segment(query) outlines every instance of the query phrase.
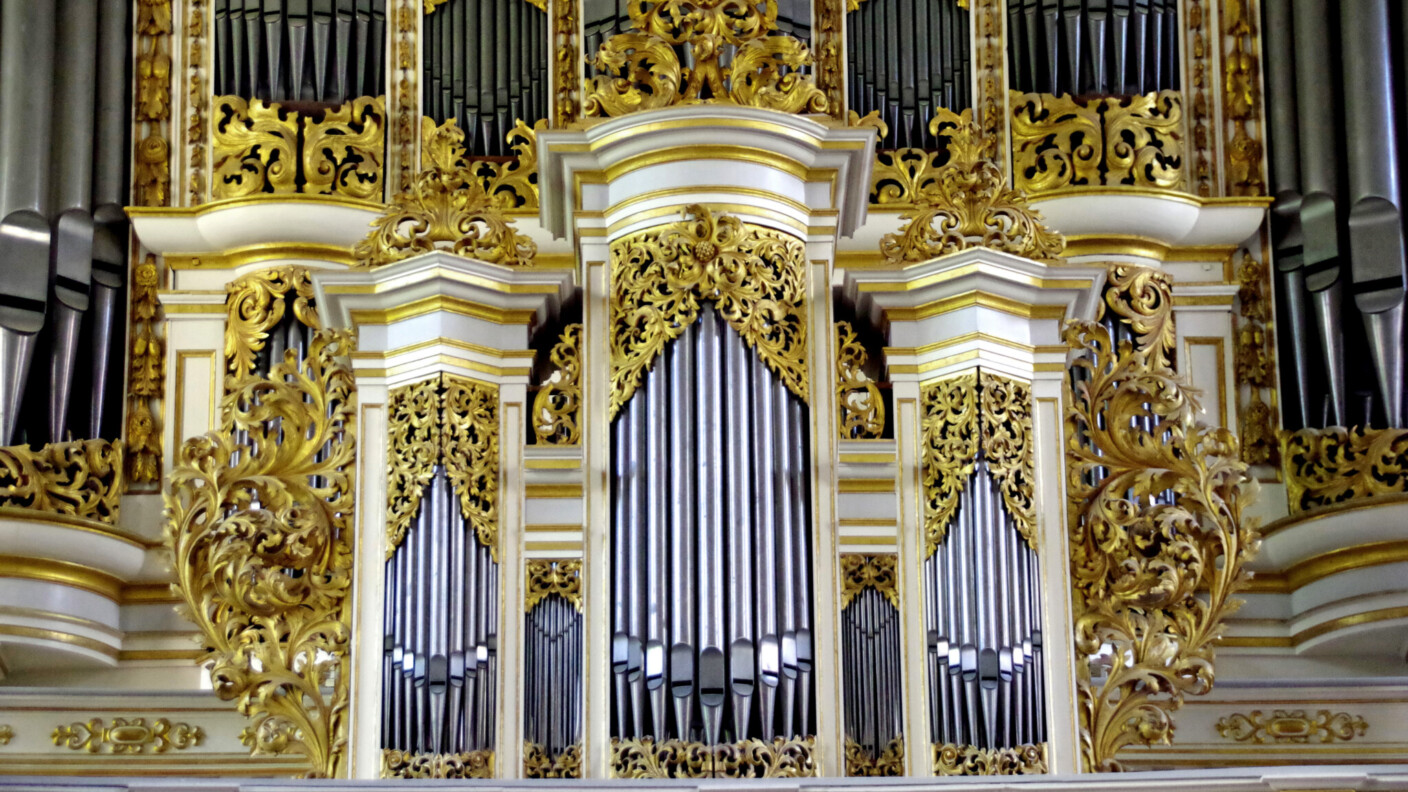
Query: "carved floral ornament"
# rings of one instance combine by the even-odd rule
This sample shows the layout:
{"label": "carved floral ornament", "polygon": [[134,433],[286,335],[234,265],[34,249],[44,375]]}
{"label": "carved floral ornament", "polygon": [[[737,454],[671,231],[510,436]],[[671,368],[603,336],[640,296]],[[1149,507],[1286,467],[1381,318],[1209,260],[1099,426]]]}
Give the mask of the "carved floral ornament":
{"label": "carved floral ornament", "polygon": [[878,756],[873,757],[860,745],[847,737],[844,744],[844,753],[845,775],[849,777],[900,777],[905,775],[904,759],[905,755],[904,738],[902,734],[892,739]]}
{"label": "carved floral ornament", "polygon": [[422,779],[486,779],[494,777],[494,755],[492,750],[481,750],[451,754],[413,753],[392,749],[382,751],[381,778]]}
{"label": "carved floral ornament", "polygon": [[627,403],[665,347],[698,318],[701,301],[712,301],[718,313],[797,397],[807,401],[805,267],[803,243],[798,238],[725,215],[716,217],[706,206],[692,205],[684,209],[686,220],[612,241],[611,330],[611,419]]}
{"label": "carved floral ornament", "polygon": [[862,590],[868,587],[873,588],[898,610],[900,605],[897,587],[896,568],[896,558],[892,555],[867,556],[860,554],[843,554],[841,558],[842,588],[840,606],[844,610]]}
{"label": "carved floral ornament", "polygon": [[493,195],[485,190],[485,177],[465,157],[462,132],[450,122],[436,129],[432,124],[432,130],[424,135],[423,159],[427,165],[372,224],[372,232],[353,249],[357,267],[381,266],[435,250],[445,250],[464,257],[502,265],[530,265],[538,250],[532,240],[516,231],[514,223],[505,217],[503,204],[506,200],[497,189]]}
{"label": "carved floral ornament", "polygon": [[[637,0],[628,4],[633,30],[614,35],[602,44],[593,63],[603,75],[591,79],[585,86],[584,116],[614,116],[675,105],[708,102],[728,103],[792,113],[826,113],[830,107],[826,96],[806,71],[812,66],[812,55],[804,42],[790,35],[776,35],[778,9],[776,0]],[[680,48],[687,48],[689,66],[681,64]],[[732,53],[727,66],[722,63]]]}
{"label": "carved floral ornament", "polygon": [[321,329],[321,322],[313,304],[314,294],[309,270],[303,267],[285,266],[256,272],[233,281],[227,287],[227,321],[225,333],[225,355],[228,375],[232,383],[237,383],[253,373],[256,367],[256,356],[266,347],[269,332],[280,324],[291,302],[295,320],[315,331]]}
{"label": "carved floral ornament", "polygon": [[525,612],[531,611],[542,601],[553,595],[557,595],[568,601],[580,613],[583,607],[581,575],[583,563],[579,560],[552,560],[535,559],[528,561],[525,600]]}
{"label": "carved floral ornament", "polygon": [[839,411],[839,438],[846,439],[880,438],[885,426],[885,408],[883,399],[877,386],[863,371],[869,355],[849,322],[836,322],[837,357],[836,374],[836,395]]}
{"label": "carved floral ornament", "polygon": [[556,445],[574,445],[580,442],[579,412],[581,401],[581,324],[570,324],[566,328],[550,351],[550,360],[554,371],[542,384],[533,401],[532,424],[536,436],[541,443]]}
{"label": "carved floral ornament", "polygon": [[200,745],[205,736],[201,727],[181,722],[173,723],[165,718],[157,718],[149,725],[144,717],[131,718],[114,718],[107,724],[101,717],[56,727],[51,736],[54,745],[90,753],[123,754],[163,753],[169,750],[183,750]]}
{"label": "carved floral ornament", "polygon": [[1364,718],[1344,712],[1335,713],[1323,708],[1312,716],[1303,710],[1274,710],[1269,716],[1257,709],[1249,713],[1234,713],[1219,720],[1215,726],[1220,736],[1230,740],[1255,744],[1292,743],[1296,744],[1346,742],[1366,733],[1369,725]]}
{"label": "carved floral ornament", "polygon": [[953,776],[1038,775],[1047,773],[1045,744],[1016,746],[1008,748],[989,749],[970,745],[950,744],[933,745],[934,773],[939,776]]}
{"label": "carved floral ornament", "polygon": [[669,740],[657,743],[650,737],[635,739],[613,738],[611,746],[612,775],[616,778],[781,778],[815,777],[818,773],[815,737],[789,739],[778,737],[769,742],[756,738],[715,745],[677,740]]}

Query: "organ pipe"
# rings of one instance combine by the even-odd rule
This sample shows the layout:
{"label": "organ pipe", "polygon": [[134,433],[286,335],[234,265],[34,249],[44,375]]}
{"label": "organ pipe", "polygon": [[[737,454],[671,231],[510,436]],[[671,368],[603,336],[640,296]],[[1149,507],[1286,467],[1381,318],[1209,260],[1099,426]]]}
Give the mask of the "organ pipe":
{"label": "organ pipe", "polygon": [[356,97],[381,95],[386,90],[384,51],[386,44],[385,0],[214,0],[212,5],[215,43],[213,88],[216,95],[229,95],[274,102],[311,102],[338,105]]}
{"label": "organ pipe", "polygon": [[1177,0],[1013,0],[1008,3],[1008,52],[1011,88],[1026,93],[1123,95],[1142,94],[1179,87],[1179,32]]}

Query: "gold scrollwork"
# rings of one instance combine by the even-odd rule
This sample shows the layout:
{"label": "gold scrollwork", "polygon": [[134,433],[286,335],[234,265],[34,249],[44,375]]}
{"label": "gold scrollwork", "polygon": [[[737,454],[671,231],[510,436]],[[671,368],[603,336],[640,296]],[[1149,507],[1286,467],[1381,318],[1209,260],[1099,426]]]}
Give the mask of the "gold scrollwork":
{"label": "gold scrollwork", "polygon": [[533,610],[541,601],[554,594],[560,596],[569,602],[581,613],[583,606],[581,583],[581,574],[582,564],[581,560],[553,560],[533,559],[527,563],[527,583],[525,597],[525,612]]}
{"label": "gold scrollwork", "polygon": [[298,133],[297,115],[278,104],[256,99],[249,101],[237,96],[215,97],[212,149],[214,168],[213,196],[218,199],[246,196],[263,192],[296,193]]}
{"label": "gold scrollwork", "polygon": [[715,216],[706,206],[692,205],[684,209],[685,220],[615,240],[611,245],[612,269],[611,316],[611,419],[627,403],[667,344],[680,336],[698,316],[700,301],[711,300],[720,316],[734,328],[790,390],[805,401],[808,397],[806,368],[806,306],[804,280],[804,247],[797,237],[743,222],[729,215]]}
{"label": "gold scrollwork", "polygon": [[133,266],[130,302],[130,345],[128,391],[128,411],[125,428],[127,480],[132,483],[153,484],[159,481],[162,455],[161,435],[152,403],[162,395],[164,387],[164,358],[163,341],[156,330],[161,324],[160,307],[157,295],[160,279],[156,256],[148,254],[143,260]]}
{"label": "gold scrollwork", "polygon": [[1014,176],[1014,186],[1031,194],[1071,186],[1106,185],[1128,185],[1175,190],[1184,188],[1181,135],[1182,99],[1177,91],[1164,91],[1137,96],[1096,98],[1081,104],[1064,95],[1011,93]]}
{"label": "gold scrollwork", "polygon": [[1351,740],[1366,733],[1368,724],[1363,717],[1343,712],[1335,713],[1323,708],[1311,717],[1306,710],[1275,710],[1267,717],[1259,709],[1246,714],[1234,713],[1219,720],[1216,725],[1219,735],[1229,740],[1258,744],[1285,743],[1306,744],[1311,742],[1328,743]]}
{"label": "gold scrollwork", "polygon": [[1267,292],[1269,284],[1267,268],[1244,249],[1240,250],[1237,331],[1235,350],[1235,369],[1238,386],[1245,386],[1248,393],[1247,401],[1239,411],[1239,430],[1243,462],[1250,464],[1279,464],[1279,450],[1272,407],[1262,397],[1262,391],[1275,389],[1274,346],[1270,335],[1271,307]]}
{"label": "gold scrollwork", "polygon": [[52,735],[54,745],[91,753],[122,754],[163,753],[173,749],[182,750],[200,745],[205,735],[200,727],[181,722],[173,723],[165,718],[157,718],[149,726],[144,717],[132,718],[113,718],[109,725],[101,718],[93,718],[85,723],[77,722],[56,727]]}
{"label": "gold scrollwork", "polygon": [[539,206],[539,195],[536,152],[537,132],[547,129],[545,120],[538,121],[535,128],[530,128],[519,119],[505,138],[517,156],[506,162],[469,159],[463,146],[464,134],[454,118],[437,125],[433,118],[423,117],[421,129],[422,151],[422,168],[434,168],[438,162],[452,157],[452,163],[446,167],[471,169],[485,193],[491,197],[498,208],[504,211],[536,211]]}
{"label": "gold scrollwork", "polygon": [[582,778],[582,767],[581,744],[570,745],[555,757],[550,756],[544,747],[528,741],[524,742],[524,779]]}
{"label": "gold scrollwork", "polygon": [[1174,726],[1171,714],[1187,695],[1205,694],[1214,682],[1214,647],[1237,603],[1234,595],[1247,581],[1246,564],[1258,545],[1256,528],[1242,519],[1243,498],[1250,483],[1234,434],[1198,423],[1199,407],[1175,374],[1153,350],[1139,350],[1126,343],[1115,347],[1108,330],[1096,322],[1071,322],[1064,331],[1067,342],[1077,353],[1072,364],[1075,382],[1066,419],[1068,500],[1076,652],[1091,660],[1077,663],[1077,698],[1082,759],[1087,772],[1113,771],[1122,767],[1117,755],[1127,745],[1169,742]]}
{"label": "gold scrollwork", "polygon": [[835,117],[842,118],[844,106],[843,82],[845,66],[842,62],[844,15],[849,5],[856,0],[813,0],[814,25],[813,40],[816,50],[814,74],[817,86],[826,99],[829,112]]}
{"label": "gold scrollwork", "polygon": [[26,509],[52,514],[64,515],[113,524],[118,522],[124,484],[123,469],[123,449],[121,441],[91,439],[47,444],[36,451],[27,445],[0,447],[0,506]]}
{"label": "gold scrollwork", "polygon": [[1256,14],[1249,0],[1228,0],[1223,6],[1222,37],[1229,45],[1223,59],[1225,82],[1223,89],[1223,120],[1232,129],[1225,146],[1227,194],[1235,196],[1259,196],[1265,194],[1266,188],[1263,170],[1263,145],[1261,140],[1260,85],[1256,20]]}
{"label": "gold scrollwork", "polygon": [[288,294],[293,293],[292,305],[295,319],[315,331],[321,329],[321,323],[313,304],[314,295],[309,270],[296,266],[283,266],[252,273],[231,282],[227,287],[227,320],[225,332],[225,356],[230,389],[255,372],[257,354],[265,348],[269,332],[276,327],[285,316],[289,301]]}
{"label": "gold scrollwork", "polygon": [[[437,127],[431,119],[422,120],[423,169],[374,222],[368,236],[353,249],[359,267],[379,266],[435,250],[445,250],[461,256],[504,265],[529,265],[536,254],[536,245],[527,236],[517,233],[513,222],[504,216],[501,202],[509,199],[485,192],[485,182],[472,163],[466,163],[462,132],[452,120]],[[512,171],[514,180],[528,175]],[[505,185],[506,195],[518,188]]]}
{"label": "gold scrollwork", "polygon": [[451,754],[411,753],[393,749],[384,749],[382,753],[381,778],[422,779],[488,779],[494,777],[494,753],[490,749]]}
{"label": "gold scrollwork", "polygon": [[302,191],[306,193],[341,195],[364,200],[380,200],[383,190],[383,164],[385,113],[382,97],[361,97],[325,111],[320,120],[307,115],[302,119],[303,131],[302,149],[305,184]]}
{"label": "gold scrollwork", "polygon": [[933,744],[933,769],[936,776],[960,776],[1037,775],[1047,773],[1046,754],[1046,743],[1033,745],[1024,745],[1007,748],[989,749],[970,745],[944,744]]}
{"label": "gold scrollwork", "polygon": [[1101,314],[1107,309],[1126,322],[1136,335],[1134,347],[1137,352],[1147,355],[1149,366],[1173,368],[1176,345],[1176,336],[1171,277],[1164,271],[1133,264],[1111,264],[1107,270],[1107,280]]}
{"label": "gold scrollwork", "polygon": [[[976,73],[978,93],[976,105],[979,109],[973,120],[981,130],[982,136],[992,147],[988,156],[996,161],[996,152],[1004,152],[1002,167],[1005,163],[1005,154],[1008,150],[1005,100],[1007,53],[1003,15],[1003,0],[973,0],[971,15],[975,25],[977,36],[974,57],[974,69]],[[968,0],[957,0],[958,7],[969,7]]]}
{"label": "gold scrollwork", "polygon": [[978,453],[982,452],[993,480],[997,483],[1007,515],[1029,546],[1036,550],[1037,544],[1034,498],[1034,446],[1032,440],[1031,397],[1028,385],[983,371],[962,374],[926,384],[921,389],[922,416],[921,465],[924,496],[925,558],[932,554],[943,541],[958,505],[958,497],[975,470]]}
{"label": "gold scrollwork", "polygon": [[137,74],[138,94],[134,107],[134,135],[133,203],[138,206],[169,206],[171,198],[169,123],[171,119],[170,49],[173,30],[172,6],[170,0],[141,0],[136,7],[134,58],[132,65]]}
{"label": "gold scrollwork", "polygon": [[1064,249],[1064,238],[1044,225],[1038,212],[1030,208],[1025,193],[1007,186],[1005,177],[992,158],[991,143],[971,120],[971,109],[959,115],[943,109],[930,123],[930,133],[939,136],[941,129],[949,128],[949,161],[932,180],[916,185],[914,208],[900,216],[906,222],[897,233],[884,235],[879,249],[887,261],[897,264],[917,262],[973,247],[988,247],[1036,259],[1055,259]]}
{"label": "gold scrollwork", "polygon": [[818,771],[815,759],[815,738],[776,738],[769,743],[756,738],[710,746],[702,743],[673,740],[656,743],[651,737],[624,740],[613,737],[611,758],[613,778],[782,778],[815,777]]}
{"label": "gold scrollwork", "polygon": [[846,777],[899,777],[905,775],[904,760],[904,736],[896,736],[879,756],[872,756],[861,746],[849,738],[845,738],[844,751],[845,773]]}
{"label": "gold scrollwork", "polygon": [[873,166],[869,202],[873,205],[907,207],[915,204],[918,196],[924,191],[932,189],[948,159],[947,151],[931,151],[915,147],[878,151]]}
{"label": "gold scrollwork", "polygon": [[843,439],[877,438],[882,435],[885,423],[885,410],[883,400],[876,384],[865,375],[863,368],[869,356],[849,322],[837,322],[836,327],[837,341],[836,396],[840,414],[839,436]]}
{"label": "gold scrollwork", "polygon": [[389,443],[387,558],[394,554],[419,509],[425,487],[429,484],[435,464],[444,464],[451,487],[459,500],[462,516],[470,523],[479,542],[489,548],[494,559],[498,561],[498,387],[445,374],[392,390],[388,403]]}
{"label": "gold scrollwork", "polygon": [[554,52],[554,117],[556,126],[563,127],[577,121],[579,115],[578,96],[581,89],[582,72],[581,55],[582,48],[578,38],[578,21],[580,0],[553,0],[551,5]]}
{"label": "gold scrollwork", "polygon": [[[167,542],[184,613],[198,628],[208,650],[198,662],[209,667],[215,693],[253,721],[240,737],[254,754],[303,754],[309,776],[336,777],[345,759],[350,660],[356,408],[353,374],[343,359],[353,347],[349,332],[325,330],[314,335],[304,362],[287,359],[274,365],[267,378],[249,380],[222,400],[222,430],[185,441],[165,492]],[[250,442],[236,442],[236,433]]]}
{"label": "gold scrollwork", "polygon": [[550,352],[550,361],[554,368],[553,373],[541,386],[533,401],[533,429],[539,441],[546,444],[573,445],[580,443],[579,411],[581,400],[581,324],[568,325]]}
{"label": "gold scrollwork", "polygon": [[[718,102],[771,109],[787,113],[827,113],[829,101],[808,72],[813,60],[807,45],[795,37],[776,33],[778,8],[775,2],[756,4],[735,0],[643,0],[628,6],[633,30],[616,34],[602,44],[593,63],[602,74],[588,81],[583,110],[585,116],[614,116],[679,104]],[[675,47],[688,46],[692,64],[683,68]],[[733,59],[727,67],[720,60],[731,50]]]}
{"label": "gold scrollwork", "polygon": [[861,554],[843,554],[840,559],[842,578],[841,607],[843,611],[863,589],[868,587],[873,588],[890,602],[898,611],[900,607],[896,574],[896,561],[893,555],[868,556]]}
{"label": "gold scrollwork", "polygon": [[1321,429],[1308,428],[1282,434],[1280,449],[1291,513],[1386,495],[1408,492],[1408,429],[1377,429],[1329,427]]}

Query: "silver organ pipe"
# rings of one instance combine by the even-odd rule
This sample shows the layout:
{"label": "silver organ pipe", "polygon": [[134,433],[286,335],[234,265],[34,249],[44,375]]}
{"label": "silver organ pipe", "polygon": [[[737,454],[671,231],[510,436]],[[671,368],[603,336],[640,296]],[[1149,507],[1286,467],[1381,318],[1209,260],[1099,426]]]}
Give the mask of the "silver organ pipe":
{"label": "silver organ pipe", "polygon": [[525,664],[522,675],[525,707],[525,740],[543,750],[548,757],[557,757],[581,741],[582,684],[582,616],[571,601],[557,593],[545,597],[529,610],[526,617]]}
{"label": "silver organ pipe", "polygon": [[669,347],[613,425],[612,634],[612,671],[615,689],[614,731],[616,738],[720,742],[810,734],[812,717],[809,483],[804,408],[708,303],[697,320]]}
{"label": "silver organ pipe", "polygon": [[384,56],[386,36],[385,0],[212,0],[215,45],[213,90],[216,95],[231,95],[274,102],[308,102],[337,105],[359,96],[375,96],[387,93]]}
{"label": "silver organ pipe", "polygon": [[1176,0],[1013,0],[1008,3],[1008,55],[1013,90],[1061,95],[1122,95],[1141,94],[1179,87],[1179,30]]}
{"label": "silver organ pipe", "polygon": [[[461,511],[458,498],[442,464],[437,464],[423,493],[419,509],[404,538],[385,565],[386,596],[383,650],[383,747],[417,754],[455,754],[494,749],[497,720],[496,699],[499,566]],[[543,629],[556,629],[550,623],[536,622]]]}
{"label": "silver organ pipe", "polygon": [[[902,672],[900,658],[900,617],[894,585],[894,557],[845,556],[842,560],[843,571],[875,567],[888,570],[888,586],[883,591],[874,584],[864,586],[851,593],[841,612],[841,656],[843,723],[846,740],[854,744],[872,763],[886,753],[892,742],[902,736]],[[931,697],[931,721],[935,716],[936,697]],[[930,605],[929,590],[925,590],[926,612]],[[931,689],[934,678],[930,665]],[[848,773],[858,769],[848,765]],[[894,767],[885,774],[894,774]]]}

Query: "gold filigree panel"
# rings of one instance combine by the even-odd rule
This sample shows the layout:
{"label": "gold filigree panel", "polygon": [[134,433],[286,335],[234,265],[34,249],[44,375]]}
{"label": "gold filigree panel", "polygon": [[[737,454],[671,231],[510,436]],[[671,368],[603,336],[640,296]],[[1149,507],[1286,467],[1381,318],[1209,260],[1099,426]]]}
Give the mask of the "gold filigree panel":
{"label": "gold filigree panel", "polygon": [[[255,372],[257,354],[265,348],[269,333],[284,319],[291,301],[295,320],[315,331],[321,329],[321,323],[313,304],[314,294],[309,269],[297,266],[283,266],[257,272],[240,278],[227,285],[227,319],[225,331],[225,349],[227,388],[232,388]],[[287,354],[296,354],[296,350],[290,350]]]}
{"label": "gold filigree panel", "polygon": [[784,778],[815,777],[818,773],[814,737],[787,739],[779,737],[770,742],[754,739],[716,745],[673,740],[656,743],[651,737],[625,740],[613,738],[611,761],[613,778]]}
{"label": "gold filigree panel", "polygon": [[1066,95],[1010,93],[1014,186],[1031,194],[1072,186],[1121,185],[1176,190],[1185,188],[1182,154],[1182,96],[1174,90],[1129,97],[1102,97],[1078,103]]}
{"label": "gold filigree panel", "polygon": [[498,387],[449,375],[440,375],[392,390],[388,403],[387,558],[392,557],[409,529],[437,464],[445,466],[447,478],[460,504],[461,515],[469,522],[479,542],[489,548],[494,560],[498,561],[498,518],[499,462]]}
{"label": "gold filigree panel", "polygon": [[1237,269],[1239,282],[1235,369],[1237,385],[1248,393],[1246,400],[1239,408],[1239,430],[1243,462],[1250,464],[1279,464],[1279,445],[1276,435],[1276,419],[1270,402],[1275,402],[1275,352],[1271,326],[1272,312],[1268,290],[1270,286],[1268,268],[1242,248]]}
{"label": "gold filigree panel", "polygon": [[807,349],[804,246],[798,238],[725,215],[716,217],[706,206],[692,205],[684,209],[685,220],[618,239],[611,244],[612,269],[611,304],[611,419],[625,406],[667,344],[679,337],[697,319],[701,301],[708,300],[794,395],[808,400],[806,353]]}
{"label": "gold filigree panel", "polygon": [[899,611],[900,605],[897,587],[896,560],[893,555],[868,556],[861,554],[843,554],[840,558],[842,581],[841,600],[840,604],[842,610],[849,606],[855,596],[868,587],[873,588],[884,597]]}
{"label": "gold filigree panel", "polygon": [[211,148],[213,164],[212,196],[218,200],[264,193],[283,194],[303,193],[346,196],[355,199],[378,200],[382,194],[385,113],[383,97],[362,97],[318,113],[303,114],[278,104],[225,95],[214,100]]}
{"label": "gold filigree panel", "polygon": [[[529,181],[530,174],[508,166],[489,166],[488,176],[480,173],[477,165],[466,161],[462,132],[453,121],[437,127],[428,117],[422,124],[422,156],[424,167],[373,224],[368,236],[353,249],[357,267],[380,266],[438,249],[491,263],[509,265],[529,265],[537,253],[536,246],[527,236],[517,233],[514,223],[505,217],[503,204],[510,203],[530,188],[536,203],[536,186]],[[494,193],[486,192],[485,184],[494,185],[500,179]],[[532,151],[533,143],[522,144]]]}
{"label": "gold filigree panel", "polygon": [[392,749],[384,749],[382,753],[381,778],[422,779],[488,779],[494,777],[494,753],[489,750],[482,750],[452,754],[411,753]]}
{"label": "gold filigree panel", "polygon": [[[616,116],[674,105],[707,102],[728,103],[792,113],[826,113],[829,109],[827,97],[814,81],[810,71],[812,56],[806,44],[793,36],[777,33],[777,3],[754,4],[735,0],[641,0],[628,5],[633,30],[614,35],[603,43],[593,62],[602,76],[593,77],[585,87],[584,116]],[[675,47],[689,47],[690,66],[683,66]],[[732,56],[728,66],[722,64],[726,52]]]}
{"label": "gold filigree panel", "polygon": [[92,520],[112,525],[117,525],[124,486],[124,455],[121,441],[90,439],[48,444],[36,450],[27,445],[0,447],[0,506]]}
{"label": "gold filigree panel", "polygon": [[839,436],[843,439],[879,438],[883,434],[885,423],[885,409],[883,399],[876,384],[863,372],[869,355],[848,322],[837,322],[836,327],[837,340],[836,396],[840,415]]}
{"label": "gold filigree panel", "polygon": [[872,756],[861,746],[849,738],[845,738],[844,751],[845,775],[849,777],[899,777],[905,775],[904,760],[904,736],[896,736],[879,756]]}
{"label": "gold filigree panel", "polygon": [[341,330],[315,334],[305,361],[279,361],[266,378],[249,380],[222,399],[222,430],[185,441],[165,492],[165,541],[171,552],[182,612],[197,626],[207,650],[198,662],[209,667],[215,693],[253,721],[240,737],[254,754],[303,754],[309,776],[335,777],[345,760],[349,673],[356,411],[353,374],[343,359],[352,350],[351,335]]}
{"label": "gold filigree panel", "polygon": [[1309,428],[1282,433],[1280,448],[1291,514],[1382,496],[1408,492],[1408,429],[1377,429],[1330,427],[1322,429]]}
{"label": "gold filigree panel", "polygon": [[1115,347],[1106,328],[1094,322],[1071,322],[1064,335],[1076,354],[1073,365],[1075,383],[1066,420],[1070,541],[1076,652],[1090,661],[1076,663],[1081,753],[1087,772],[1121,770],[1118,754],[1126,745],[1170,742],[1174,726],[1172,715],[1186,696],[1206,693],[1214,682],[1214,648],[1248,578],[1245,565],[1258,546],[1257,531],[1241,517],[1248,478],[1235,437],[1229,431],[1200,424],[1198,405],[1155,348]]}
{"label": "gold filigree panel", "polygon": [[538,120],[536,128],[530,128],[519,119],[505,137],[516,156],[506,162],[470,159],[463,145],[464,133],[453,118],[438,126],[431,117],[423,117],[421,126],[422,152],[421,168],[432,168],[448,157],[453,158],[450,167],[472,169],[481,187],[500,210],[537,213],[539,207],[538,166],[536,154],[537,132],[547,129],[546,120]]}
{"label": "gold filigree panel", "polygon": [[544,747],[525,740],[524,747],[524,778],[535,779],[582,778],[582,753],[580,744],[571,745],[555,757],[549,756]]}
{"label": "gold filigree panel", "polygon": [[97,754],[158,754],[173,750],[179,751],[200,745],[205,736],[203,728],[180,722],[174,723],[165,718],[157,718],[149,725],[144,717],[131,718],[113,718],[110,724],[100,718],[93,718],[87,721],[57,726],[51,736],[54,745]]}
{"label": "gold filigree panel", "polygon": [[947,133],[949,162],[931,177],[901,175],[899,199],[907,189],[915,207],[900,216],[906,222],[897,233],[884,235],[879,249],[886,260],[895,265],[918,262],[972,247],[992,248],[1034,259],[1055,259],[1064,251],[1064,238],[1041,223],[1041,215],[1031,208],[1023,191],[1009,188],[1001,170],[995,163],[992,142],[971,120],[970,109],[958,115],[943,109],[930,123],[930,134]]}
{"label": "gold filigree panel", "polygon": [[1216,725],[1219,735],[1230,740],[1258,745],[1275,744],[1295,744],[1347,742],[1366,733],[1368,724],[1364,718],[1344,712],[1333,713],[1325,708],[1311,715],[1305,710],[1275,710],[1268,716],[1258,709],[1247,713],[1234,713],[1219,720]]}
{"label": "gold filigree panel", "polygon": [[581,324],[568,325],[550,352],[550,361],[555,370],[540,387],[533,401],[532,424],[538,442],[555,445],[575,445],[580,443],[581,436],[579,418],[581,399]]}
{"label": "gold filigree panel", "polygon": [[581,560],[553,560],[533,559],[528,561],[527,567],[525,597],[525,612],[531,611],[546,598],[555,594],[570,602],[578,612],[582,612],[583,605],[581,575],[582,565]]}
{"label": "gold filigree panel", "polygon": [[1034,496],[1034,447],[1032,439],[1031,398],[1029,385],[984,371],[975,371],[924,384],[921,389],[921,479],[924,495],[925,559],[931,555],[943,541],[958,505],[958,498],[975,469],[980,449],[990,474],[997,485],[1009,520],[1031,548],[1037,548]]}
{"label": "gold filigree panel", "polygon": [[1107,310],[1126,323],[1135,334],[1134,351],[1146,356],[1148,365],[1161,368],[1173,368],[1176,348],[1175,315],[1173,309],[1172,278],[1164,271],[1133,264],[1112,264],[1107,268],[1106,287],[1099,314],[1102,319]]}
{"label": "gold filigree panel", "polygon": [[1046,743],[1025,745],[1008,748],[990,749],[969,745],[947,744],[932,745],[934,774],[938,776],[961,776],[1035,775],[1047,773]]}

